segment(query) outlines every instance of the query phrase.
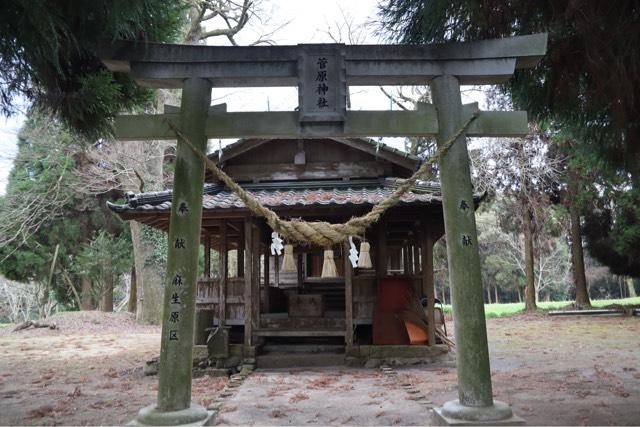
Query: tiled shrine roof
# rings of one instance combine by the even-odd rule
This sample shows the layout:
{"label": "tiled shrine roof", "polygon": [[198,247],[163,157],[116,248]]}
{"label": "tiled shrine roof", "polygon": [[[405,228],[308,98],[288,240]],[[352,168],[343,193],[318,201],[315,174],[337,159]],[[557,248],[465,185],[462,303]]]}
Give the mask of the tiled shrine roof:
{"label": "tiled shrine roof", "polygon": [[[392,194],[400,180],[392,178],[345,181],[310,181],[250,183],[242,185],[249,193],[258,199],[261,204],[270,208],[287,207],[298,207],[328,205],[376,205]],[[172,190],[160,192],[135,194],[129,193],[125,204],[109,204],[110,209],[118,213],[168,212],[171,208]],[[203,200],[203,210],[232,209],[245,209],[244,203],[236,195],[223,185],[217,184],[205,184]],[[441,195],[439,183],[421,181],[410,190],[403,195],[399,204],[419,204],[424,205],[441,204]]]}

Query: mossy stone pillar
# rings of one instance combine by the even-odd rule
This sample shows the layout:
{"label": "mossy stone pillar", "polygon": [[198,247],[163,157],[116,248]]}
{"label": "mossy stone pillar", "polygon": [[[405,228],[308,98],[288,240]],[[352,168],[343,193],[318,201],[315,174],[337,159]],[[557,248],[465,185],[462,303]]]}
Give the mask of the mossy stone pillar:
{"label": "mossy stone pillar", "polygon": [[[440,172],[448,262],[456,343],[456,356],[459,400],[446,403],[441,410],[446,417],[471,421],[503,420],[512,416],[508,406],[503,404],[494,405],[492,389],[481,277],[480,263],[469,160],[464,133],[458,139],[440,162]],[[445,75],[434,78],[431,84],[432,97],[437,110],[438,124],[437,144],[442,144],[453,136],[464,124],[459,82],[454,76]]]}
{"label": "mossy stone pillar", "polygon": [[[201,223],[204,174],[204,164],[179,137],[176,156],[171,215],[168,242],[167,274],[165,280],[164,306],[163,310],[158,395],[157,405],[152,405],[140,411],[136,422],[153,425],[171,425],[195,423],[205,420],[208,414],[204,407],[191,403],[193,334],[195,315],[195,308]],[[189,139],[200,151],[206,152],[205,124],[211,99],[212,84],[207,79],[191,78],[185,80],[183,85],[179,127],[184,137]]]}

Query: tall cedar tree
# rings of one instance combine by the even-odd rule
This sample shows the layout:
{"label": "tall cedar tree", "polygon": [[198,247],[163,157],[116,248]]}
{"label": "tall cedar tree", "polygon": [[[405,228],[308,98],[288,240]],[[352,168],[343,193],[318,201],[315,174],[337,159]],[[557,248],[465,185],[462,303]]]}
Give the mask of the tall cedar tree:
{"label": "tall cedar tree", "polygon": [[529,0],[525,1],[493,0],[387,0],[380,3],[379,11],[381,31],[392,41],[408,43],[424,43],[495,38],[540,32],[549,32],[548,52],[538,67],[530,70],[518,70],[514,78],[500,88],[503,93],[511,96],[516,107],[526,109],[533,119],[571,136],[581,147],[571,154],[582,155],[581,167],[597,173],[600,192],[594,186],[590,189],[592,197],[585,210],[585,236],[591,253],[618,274],[640,276],[640,98],[637,91],[640,86],[640,2],[636,0],[620,0],[613,6],[609,0]]}
{"label": "tall cedar tree", "polygon": [[[83,250],[83,243],[90,228],[97,229],[111,228],[112,238],[127,241],[129,236],[123,235],[123,224],[119,220],[109,228],[110,216],[102,199],[84,197],[75,190],[78,183],[74,170],[78,165],[80,140],[48,116],[32,109],[18,137],[18,152],[9,176],[6,195],[0,198],[0,267],[0,273],[13,280],[36,283],[44,293],[50,293],[60,305],[72,306],[77,302],[73,298],[83,275],[75,273],[76,260]],[[57,245],[59,250],[51,288],[46,290],[53,254]]]}
{"label": "tall cedar tree", "polygon": [[118,39],[146,41],[170,41],[175,39],[182,28],[187,14],[184,1],[150,0],[8,0],[3,2],[0,17],[0,109],[6,116],[15,112],[14,99],[21,95],[42,109],[53,112],[72,128],[94,138],[108,132],[110,119],[123,110],[129,110],[151,99],[148,91],[140,88],[125,75],[111,73],[102,65],[97,55],[99,49]]}

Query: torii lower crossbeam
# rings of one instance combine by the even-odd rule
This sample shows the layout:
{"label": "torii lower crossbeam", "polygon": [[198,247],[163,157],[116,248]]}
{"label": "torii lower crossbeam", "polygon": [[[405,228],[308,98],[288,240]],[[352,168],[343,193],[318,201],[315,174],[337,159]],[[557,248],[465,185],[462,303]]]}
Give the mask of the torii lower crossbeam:
{"label": "torii lower crossbeam", "polygon": [[[205,134],[208,138],[305,138],[336,137],[349,138],[377,136],[389,137],[406,136],[436,136],[438,132],[438,121],[435,107],[430,104],[421,104],[419,109],[414,111],[347,111],[343,126],[328,126],[324,129],[317,126],[307,130],[299,120],[299,114],[295,112],[222,112],[210,113],[206,119]],[[176,138],[175,133],[170,124],[180,127],[180,114],[158,114],[156,115],[121,115],[116,118],[115,137],[121,140],[172,140]],[[527,134],[527,116],[525,111],[482,111],[466,132],[469,137],[519,137]],[[464,105],[464,118],[467,119],[478,110],[477,103]]]}

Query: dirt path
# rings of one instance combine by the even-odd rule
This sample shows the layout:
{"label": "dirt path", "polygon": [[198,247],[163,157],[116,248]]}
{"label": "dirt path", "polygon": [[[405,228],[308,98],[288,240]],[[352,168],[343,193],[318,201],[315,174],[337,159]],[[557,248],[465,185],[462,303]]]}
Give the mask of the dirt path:
{"label": "dirt path", "polygon": [[248,377],[238,391],[221,406],[217,424],[222,425],[267,425],[271,426],[292,425],[423,425],[430,419],[429,410],[423,405],[415,401],[413,397],[403,389],[397,381],[377,370],[330,368],[322,369],[306,369],[257,371]]}

